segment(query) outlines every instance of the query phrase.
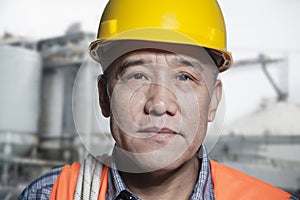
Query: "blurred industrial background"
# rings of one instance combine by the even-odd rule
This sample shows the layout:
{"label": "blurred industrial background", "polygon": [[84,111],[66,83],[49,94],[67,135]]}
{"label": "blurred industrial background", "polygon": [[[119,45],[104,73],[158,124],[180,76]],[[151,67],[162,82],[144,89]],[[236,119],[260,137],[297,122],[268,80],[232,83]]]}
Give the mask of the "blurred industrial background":
{"label": "blurred industrial background", "polygon": [[[95,149],[99,143],[108,143],[104,148],[109,149],[113,144],[109,136],[106,124],[99,123],[99,113],[95,113],[95,89],[97,76],[100,72],[97,64],[87,58],[88,45],[94,39],[102,9],[107,1],[94,0],[88,3],[81,0],[75,3],[71,1],[32,1],[26,4],[15,0],[3,0],[0,5],[0,89],[0,199],[15,199],[28,183],[43,173],[55,167],[81,160],[86,152],[86,143],[91,143]],[[288,191],[300,197],[300,69],[298,65],[300,56],[300,28],[297,21],[300,2],[294,0],[288,1],[276,0],[254,1],[221,0],[220,4],[224,11],[228,29],[229,49],[233,51],[235,61],[231,70],[221,75],[224,87],[225,117],[222,122],[222,132],[215,146],[215,140],[206,140],[207,146],[213,146],[210,157]],[[78,131],[84,135],[88,138],[78,138]],[[21,15],[27,23],[19,23]],[[253,16],[254,9],[261,16]],[[18,19],[13,18],[15,14],[19,15]],[[100,128],[103,134],[99,137]],[[73,23],[77,20],[83,23]]]}

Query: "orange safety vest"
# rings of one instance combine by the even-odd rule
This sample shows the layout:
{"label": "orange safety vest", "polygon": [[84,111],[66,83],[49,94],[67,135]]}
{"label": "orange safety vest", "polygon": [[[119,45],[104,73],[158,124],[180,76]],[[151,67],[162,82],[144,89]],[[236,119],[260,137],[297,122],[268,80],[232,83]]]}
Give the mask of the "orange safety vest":
{"label": "orange safety vest", "polygon": [[[254,200],[258,199],[269,200],[287,200],[292,197],[290,194],[271,185],[249,176],[239,171],[223,165],[218,163],[214,161],[210,161],[211,167],[212,178],[214,187],[214,192],[216,200],[232,200],[236,199],[243,200]],[[61,173],[56,180],[51,192],[50,196],[50,200],[73,200],[76,187],[76,184],[80,167],[80,163],[74,163],[72,166],[68,165],[64,166]],[[98,200],[105,200],[105,198],[108,182],[108,167],[104,165],[100,182],[101,184],[99,193]]]}
{"label": "orange safety vest", "polygon": [[214,187],[214,192],[216,200],[231,200],[235,199],[244,200],[289,200],[292,196],[288,193],[273,186],[260,180],[245,174],[239,171],[223,165],[211,160],[210,162],[211,166],[211,170],[213,183]]}

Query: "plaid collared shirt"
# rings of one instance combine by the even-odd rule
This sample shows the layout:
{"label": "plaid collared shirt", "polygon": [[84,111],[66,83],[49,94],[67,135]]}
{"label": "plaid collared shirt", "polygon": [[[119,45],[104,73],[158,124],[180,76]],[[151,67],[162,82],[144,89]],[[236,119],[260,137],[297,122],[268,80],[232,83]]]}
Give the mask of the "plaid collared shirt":
{"label": "plaid collared shirt", "polygon": [[50,196],[51,191],[55,181],[61,172],[62,168],[63,167],[61,167],[52,170],[45,174],[41,176],[30,184],[30,185],[27,186],[18,198],[18,200],[36,200],[34,199],[41,200],[48,200]]}
{"label": "plaid collared shirt", "polygon": [[[212,200],[216,198],[214,198],[213,185],[210,170],[210,165],[208,157],[205,148],[201,148],[197,154],[197,157],[202,158],[201,171],[200,169],[198,180],[191,195],[190,200]],[[48,200],[50,196],[51,191],[55,181],[61,172],[62,168],[57,168],[43,175],[29,185],[22,193],[18,198],[18,200],[32,200],[30,199]],[[129,190],[123,181],[120,175],[116,169],[111,168],[109,171],[109,179],[107,192],[106,199],[109,200],[128,200],[141,200],[138,196]]]}

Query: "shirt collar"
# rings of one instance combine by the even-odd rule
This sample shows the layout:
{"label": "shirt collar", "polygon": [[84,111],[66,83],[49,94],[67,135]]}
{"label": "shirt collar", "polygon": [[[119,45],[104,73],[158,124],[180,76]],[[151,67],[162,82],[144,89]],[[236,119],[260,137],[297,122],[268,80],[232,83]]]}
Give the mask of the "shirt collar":
{"label": "shirt collar", "polygon": [[199,159],[202,159],[201,165],[201,169],[199,173],[198,180],[191,195],[191,196],[190,200],[197,200],[201,199],[206,200],[212,200],[216,199],[214,197],[213,184],[211,175],[210,170],[210,164],[208,156],[206,149],[204,145],[202,145],[196,155]]}
{"label": "shirt collar", "polygon": [[[202,145],[196,154],[197,157],[201,160],[202,160],[201,165],[201,170],[200,170],[197,182],[191,195],[190,200],[197,200],[201,199],[206,200],[214,200],[213,184],[210,171],[210,164],[208,156],[206,149],[204,145]],[[109,176],[108,191],[107,193],[108,199],[115,199],[120,196],[124,195],[130,198],[127,199],[133,199],[140,200],[140,199],[137,195],[130,191],[130,190],[123,181],[119,173],[114,164],[113,162],[109,172]]]}

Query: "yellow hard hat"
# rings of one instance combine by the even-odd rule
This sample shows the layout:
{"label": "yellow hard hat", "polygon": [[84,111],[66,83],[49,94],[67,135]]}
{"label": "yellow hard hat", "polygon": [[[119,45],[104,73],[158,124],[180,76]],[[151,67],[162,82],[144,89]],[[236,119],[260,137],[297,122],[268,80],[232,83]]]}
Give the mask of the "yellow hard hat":
{"label": "yellow hard hat", "polygon": [[[182,47],[189,48],[201,47],[205,48],[212,57],[218,67],[220,72],[225,71],[231,64],[232,60],[231,53],[227,51],[226,44],[226,28],[221,10],[216,0],[110,0],[107,5],[104,11],[101,19],[97,36],[98,39],[90,44],[90,55],[97,61],[101,63],[104,70],[115,59],[123,54],[137,49],[148,48],[157,48],[168,49],[169,47],[177,49]],[[116,55],[109,55],[107,55],[112,53]]]}

